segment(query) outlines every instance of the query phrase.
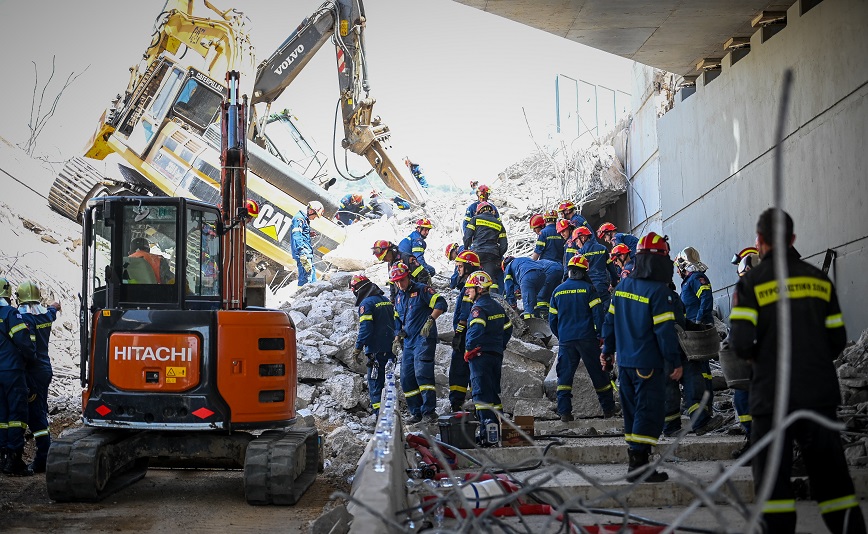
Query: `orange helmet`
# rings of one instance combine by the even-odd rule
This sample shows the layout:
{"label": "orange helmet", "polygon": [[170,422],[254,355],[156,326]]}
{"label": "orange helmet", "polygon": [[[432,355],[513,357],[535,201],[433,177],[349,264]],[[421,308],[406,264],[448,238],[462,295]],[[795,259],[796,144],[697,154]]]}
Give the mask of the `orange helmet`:
{"label": "orange helmet", "polygon": [[587,226],[582,225],[575,229],[572,234],[572,239],[577,240],[579,236],[591,236],[592,234],[591,230]]}
{"label": "orange helmet", "polygon": [[349,286],[352,292],[356,294],[360,288],[366,285],[371,283],[370,279],[364,275],[354,275],[351,280]]}
{"label": "orange helmet", "polygon": [[476,209],[475,214],[480,214],[486,212],[493,213],[494,209],[493,205],[486,201],[482,201],[478,203]]}
{"label": "orange helmet", "polygon": [[542,215],[538,214],[534,214],[530,219],[530,226],[532,229],[541,228],[545,227],[545,221]]}
{"label": "orange helmet", "polygon": [[589,262],[584,256],[580,254],[576,254],[570,259],[568,263],[568,267],[575,267],[587,270],[589,267]]}
{"label": "orange helmet", "polygon": [[376,256],[379,261],[384,261],[387,253],[391,246],[390,242],[386,240],[376,240],[372,247],[373,254]]}
{"label": "orange helmet", "polygon": [[617,230],[616,226],[610,222],[606,222],[601,225],[597,231],[597,236],[602,239],[603,234],[611,231],[613,232]]}
{"label": "orange helmet", "polygon": [[465,283],[464,287],[469,288],[471,287],[476,288],[487,289],[491,287],[493,283],[490,276],[486,272],[482,271],[475,271],[468,277]]}
{"label": "orange helmet", "polygon": [[559,212],[563,212],[571,210],[575,210],[576,208],[575,204],[572,201],[566,200],[559,205],[558,210]]}
{"label": "orange helmet", "polygon": [[456,257],[455,261],[458,262],[467,263],[476,267],[480,267],[481,263],[480,259],[477,253],[469,250],[463,251]]}
{"label": "orange helmet", "polygon": [[351,202],[358,204],[363,202],[363,198],[361,194],[352,194],[351,198]]}
{"label": "orange helmet", "polygon": [[758,255],[759,251],[754,247],[748,247],[743,249],[732,257],[731,263],[735,265],[739,265],[739,264],[744,257],[750,254],[754,254]]}
{"label": "orange helmet", "polygon": [[514,258],[514,256],[505,256],[503,260],[502,261],[501,267],[504,272],[507,268]]}
{"label": "orange helmet", "polygon": [[559,233],[570,228],[572,226],[570,222],[571,221],[569,221],[565,219],[561,219],[557,221],[556,226],[556,231]]}
{"label": "orange helmet", "polygon": [[420,218],[416,223],[416,227],[419,228],[425,228],[432,229],[433,227],[432,223],[431,223],[430,219],[426,218]]}
{"label": "orange helmet", "polygon": [[477,195],[479,199],[485,200],[489,198],[491,191],[489,186],[483,184],[478,187],[477,191]]}
{"label": "orange helmet", "polygon": [[637,253],[648,253],[668,256],[670,248],[666,237],[658,235],[654,232],[650,232],[650,233],[641,238],[637,246]]}
{"label": "orange helmet", "polygon": [[394,282],[400,280],[409,276],[410,272],[406,264],[402,262],[398,262],[392,266],[389,273],[389,281]]}
{"label": "orange helmet", "polygon": [[547,222],[551,222],[556,221],[558,217],[558,213],[554,210],[550,210],[550,211],[545,212],[543,216],[545,221]]}
{"label": "orange helmet", "polygon": [[451,261],[452,260],[451,256],[452,252],[457,251],[460,245],[457,243],[449,243],[446,247],[445,251],[445,255],[447,259]]}
{"label": "orange helmet", "polygon": [[630,254],[630,250],[628,246],[622,243],[615,246],[612,250],[610,254],[612,258],[617,255],[624,254]]}

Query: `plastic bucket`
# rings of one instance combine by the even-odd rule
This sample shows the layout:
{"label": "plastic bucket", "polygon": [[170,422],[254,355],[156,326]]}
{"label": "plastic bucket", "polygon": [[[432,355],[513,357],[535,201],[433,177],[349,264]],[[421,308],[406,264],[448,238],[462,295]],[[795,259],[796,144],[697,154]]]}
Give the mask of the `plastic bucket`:
{"label": "plastic bucket", "polygon": [[734,351],[730,349],[720,350],[720,364],[728,386],[733,389],[738,389],[745,390],[749,389],[752,371],[751,364],[746,360],[739,358]]}
{"label": "plastic bucket", "polygon": [[688,359],[701,361],[717,357],[720,349],[720,339],[716,328],[711,327],[704,330],[694,331],[684,330],[678,327],[678,340]]}

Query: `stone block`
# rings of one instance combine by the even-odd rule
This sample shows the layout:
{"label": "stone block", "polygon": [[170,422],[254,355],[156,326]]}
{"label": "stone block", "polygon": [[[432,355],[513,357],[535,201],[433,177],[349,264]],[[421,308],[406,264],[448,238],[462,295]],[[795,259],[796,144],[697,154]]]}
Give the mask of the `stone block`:
{"label": "stone block", "polygon": [[299,383],[297,386],[296,399],[296,408],[298,409],[307,408],[312,402],[316,393],[316,388],[315,386],[303,383]]}
{"label": "stone block", "polygon": [[327,281],[318,281],[316,282],[310,283],[303,286],[296,292],[295,297],[296,299],[300,299],[304,297],[315,297],[326,291],[332,290],[332,284]]}
{"label": "stone block", "polygon": [[538,420],[553,420],[559,418],[552,402],[546,398],[540,399],[520,399],[516,400],[513,412],[513,416],[532,416]]}
{"label": "stone block", "polygon": [[546,366],[550,365],[554,357],[554,353],[548,348],[513,337],[508,343],[506,350],[517,354],[525,358],[539,362]]}
{"label": "stone block", "polygon": [[348,410],[357,406],[362,395],[361,379],[359,376],[346,373],[342,373],[328,378],[325,383],[325,388],[339,406],[344,409]]}
{"label": "stone block", "polygon": [[436,323],[438,337],[441,341],[450,342],[454,336],[454,331],[452,326],[454,314],[450,312],[446,312],[437,318]]}
{"label": "stone block", "polygon": [[307,317],[305,315],[303,312],[295,310],[290,310],[289,313],[291,319],[292,319],[293,323],[298,330],[298,324]]}
{"label": "stone block", "polygon": [[501,377],[501,397],[505,411],[507,406],[514,407],[515,399],[538,399],[543,397],[543,380],[545,373],[545,366],[538,362],[524,358],[511,352],[505,352]]}
{"label": "stone block", "polygon": [[324,364],[299,361],[297,365],[297,372],[299,381],[324,381],[340,372],[341,368],[333,364]]}

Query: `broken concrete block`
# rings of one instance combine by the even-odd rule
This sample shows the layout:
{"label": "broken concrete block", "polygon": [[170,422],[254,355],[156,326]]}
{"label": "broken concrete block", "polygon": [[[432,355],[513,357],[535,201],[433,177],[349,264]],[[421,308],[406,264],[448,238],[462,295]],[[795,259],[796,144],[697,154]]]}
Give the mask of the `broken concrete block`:
{"label": "broken concrete block", "polygon": [[298,361],[297,368],[298,379],[301,381],[324,381],[342,371],[341,368],[332,364],[323,364]]}
{"label": "broken concrete block", "polygon": [[553,420],[559,418],[551,401],[545,398],[540,399],[520,399],[516,400],[513,412],[514,416],[532,416],[538,420]]}
{"label": "broken concrete block", "polygon": [[299,383],[297,386],[296,399],[296,409],[307,408],[312,403],[316,392],[315,386],[303,383]]}
{"label": "broken concrete block", "polygon": [[298,331],[298,324],[307,317],[303,313],[295,310],[290,310],[289,313],[293,323]]}
{"label": "broken concrete block", "polygon": [[541,363],[528,359],[511,352],[505,352],[501,377],[501,398],[505,411],[511,413],[517,399],[538,399],[543,397],[543,377],[546,369]]}
{"label": "broken concrete block", "polygon": [[[573,415],[577,418],[583,418],[598,417],[603,415],[595,389],[584,365],[580,362],[575,374],[572,385],[572,399]],[[557,385],[556,359],[549,370],[544,381],[545,395],[551,402],[556,403]]]}
{"label": "broken concrete block", "polygon": [[332,283],[325,281],[316,281],[318,282],[308,283],[300,288],[295,295],[296,300],[305,297],[315,297],[319,295],[324,291],[328,291],[332,289]]}
{"label": "broken concrete block", "polygon": [[546,366],[550,365],[554,357],[554,353],[549,349],[533,343],[527,342],[521,339],[513,337],[509,341],[506,349],[521,356],[541,363]]}
{"label": "broken concrete block", "polygon": [[439,340],[446,342],[450,342],[454,336],[454,331],[452,326],[454,314],[450,312],[445,312],[436,319],[436,324]]}

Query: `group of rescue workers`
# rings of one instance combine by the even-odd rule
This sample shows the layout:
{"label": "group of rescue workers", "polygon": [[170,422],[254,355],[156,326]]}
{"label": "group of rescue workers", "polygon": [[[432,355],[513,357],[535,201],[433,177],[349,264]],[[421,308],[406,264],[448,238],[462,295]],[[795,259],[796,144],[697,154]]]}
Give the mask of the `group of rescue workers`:
{"label": "group of rescue workers", "polygon": [[[16,293],[18,307],[12,305],[12,284],[5,278],[0,278],[0,469],[4,474],[14,476],[28,476],[45,471],[48,452],[51,440],[48,421],[48,390],[52,377],[52,368],[49,356],[49,342],[52,325],[61,309],[59,301],[44,307],[39,286],[34,281],[26,280],[18,285]],[[23,459],[26,435],[29,430],[36,442],[35,457],[29,465]]]}
{"label": "group of rescue workers", "polygon": [[[640,238],[620,232],[608,221],[594,231],[572,201],[563,201],[556,210],[531,217],[529,224],[538,236],[531,257],[506,256],[508,240],[497,209],[489,200],[491,188],[480,184],[463,220],[463,243],[449,243],[444,253],[456,265],[449,286],[458,290],[453,317],[452,356],[449,371],[449,401],[453,412],[462,411],[469,390],[479,425],[477,441],[482,447],[498,444],[502,362],[513,328],[506,309],[492,294],[501,293],[506,304],[516,310],[520,294],[522,319],[545,318],[558,340],[557,378],[557,411],[562,422],[572,421],[572,384],[580,360],[587,369],[605,418],[618,415],[612,369],[617,357],[619,398],[629,459],[628,481],[663,482],[669,476],[651,466],[650,455],[660,436],[680,434],[682,412],[690,417],[691,431],[700,436],[724,426],[725,419],[714,412],[710,365],[707,359],[689,359],[679,344],[678,331],[714,329],[712,287],[698,250],[687,246],[672,261],[667,237],[651,232]],[[390,296],[364,275],[355,275],[350,284],[359,308],[360,329],[353,356],[359,363],[363,353],[367,356],[369,394],[374,411],[378,410],[387,362],[399,356],[401,384],[410,414],[409,424],[437,422],[434,365],[438,317],[447,310],[446,300],[429,284],[436,271],[425,259],[426,239],[433,226],[429,219],[421,218],[412,233],[397,245],[385,240],[373,243],[372,254],[389,265]],[[736,390],[734,402],[739,421],[749,437],[736,458],[771,431],[776,365],[776,283],[771,262],[773,209],[768,209],[758,219],[756,246],[743,249],[732,258],[740,274],[730,318],[731,332],[726,341],[740,357],[753,362],[752,390]],[[840,394],[833,362],[847,340],[833,285],[822,271],[800,260],[793,246],[792,220],[785,214],[790,278],[786,288],[793,305],[793,379],[789,409],[808,409],[834,421]],[[800,445],[824,520],[833,532],[866,532],[837,432],[810,420],[802,420],[786,433],[785,458],[763,516],[774,532],[795,530],[795,503],[789,477],[794,439]],[[754,451],[753,466],[756,488],[762,483],[767,451]],[[682,277],[680,294],[675,292],[674,270]]]}

